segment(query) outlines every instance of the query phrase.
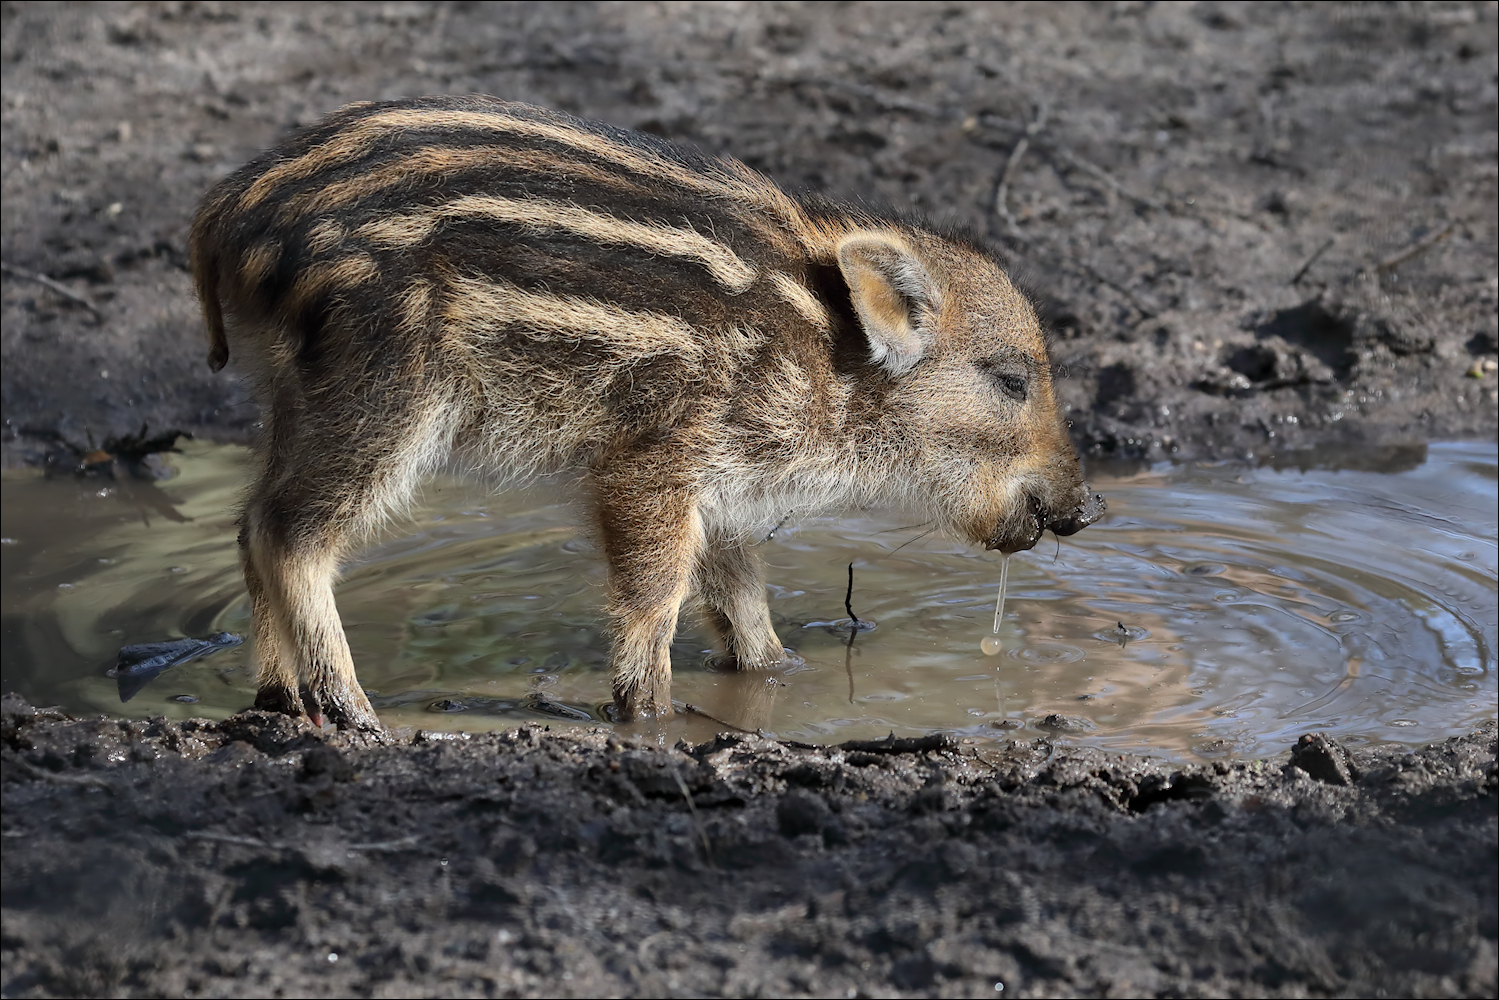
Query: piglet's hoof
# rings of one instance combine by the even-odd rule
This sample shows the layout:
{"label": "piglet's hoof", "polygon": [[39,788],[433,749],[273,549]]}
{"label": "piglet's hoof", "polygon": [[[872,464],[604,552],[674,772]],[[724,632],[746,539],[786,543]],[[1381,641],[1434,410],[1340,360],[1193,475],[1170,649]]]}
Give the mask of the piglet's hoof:
{"label": "piglet's hoof", "polygon": [[616,694],[612,715],[616,723],[627,723],[667,718],[674,714],[669,697],[648,697],[635,690],[622,695]]}
{"label": "piglet's hoof", "polygon": [[296,692],[282,687],[262,687],[257,692],[253,708],[258,710],[277,713],[296,717],[300,717],[306,714],[302,700]]}
{"label": "piglet's hoof", "polygon": [[313,724],[321,728],[326,722],[332,722],[342,731],[354,731],[381,734],[385,733],[385,728],[374,712],[362,690],[342,691],[325,689],[319,690],[304,685],[300,691],[300,698],[307,716]]}

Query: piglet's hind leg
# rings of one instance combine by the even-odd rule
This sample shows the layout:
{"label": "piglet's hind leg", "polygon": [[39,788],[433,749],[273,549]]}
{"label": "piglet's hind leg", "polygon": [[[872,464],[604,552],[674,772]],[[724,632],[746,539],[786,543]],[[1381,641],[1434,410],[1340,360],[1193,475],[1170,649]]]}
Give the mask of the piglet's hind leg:
{"label": "piglet's hind leg", "polygon": [[686,490],[622,485],[623,475],[600,481],[599,520],[610,571],[610,614],[613,632],[611,667],[614,698],[621,722],[672,715],[670,647],[683,601],[689,593],[694,567],[702,545],[702,527],[692,498]]}
{"label": "piglet's hind leg", "polygon": [[294,658],[286,655],[277,612],[251,557],[247,531],[242,529],[239,536],[241,563],[251,603],[253,626],[253,655],[256,666],[257,693],[255,703],[257,709],[296,716],[304,714],[305,709],[298,691],[299,685]]}

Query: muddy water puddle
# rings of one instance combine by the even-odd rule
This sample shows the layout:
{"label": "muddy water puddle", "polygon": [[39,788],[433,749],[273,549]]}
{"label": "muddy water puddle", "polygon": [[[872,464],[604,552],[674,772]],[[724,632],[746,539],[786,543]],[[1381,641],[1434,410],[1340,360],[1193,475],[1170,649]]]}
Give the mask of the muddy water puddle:
{"label": "muddy water puddle", "polygon": [[[655,735],[702,738],[727,724],[812,742],[944,731],[985,739],[1050,732],[1070,741],[1182,758],[1274,754],[1303,732],[1320,729],[1354,742],[1420,743],[1467,731],[1496,712],[1496,448],[1491,444],[1436,444],[1395,472],[1255,469],[1195,465],[1092,478],[1110,502],[1106,519],[1071,538],[1011,557],[1000,633],[992,633],[1001,559],[911,527],[896,513],[790,520],[765,544],[773,618],[797,662],[773,673],[740,675],[715,668],[707,629],[688,625],[674,646],[675,697],[703,714],[682,714]],[[605,569],[568,509],[546,492],[492,492],[480,484],[449,477],[430,485],[412,521],[349,566],[337,594],[361,678],[388,725],[463,730],[502,728],[527,719],[557,725],[602,723],[609,692],[601,611]],[[248,466],[246,452],[234,447],[189,446],[164,483],[52,478],[15,470],[3,474],[3,688],[77,712],[222,717],[253,701],[248,645],[230,646],[166,670],[122,704],[110,668],[121,645],[249,631],[249,611],[238,573],[231,508]],[[852,611],[873,628],[851,634],[844,605],[848,563],[854,563]]]}

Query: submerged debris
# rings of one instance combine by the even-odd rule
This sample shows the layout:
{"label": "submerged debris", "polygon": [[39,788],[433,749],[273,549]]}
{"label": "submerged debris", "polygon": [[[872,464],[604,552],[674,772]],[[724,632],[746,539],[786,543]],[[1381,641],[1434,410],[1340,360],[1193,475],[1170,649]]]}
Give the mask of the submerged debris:
{"label": "submerged debris", "polygon": [[181,452],[175,445],[179,439],[192,439],[192,434],[174,429],[151,435],[148,424],[143,423],[136,433],[105,438],[102,445],[95,446],[91,433],[87,435],[87,444],[80,444],[57,431],[37,428],[24,428],[26,434],[50,441],[50,447],[42,462],[51,473],[64,473],[82,476],[103,476],[116,479],[126,477],[148,480],[168,478],[172,472],[153,457],[161,454]]}
{"label": "submerged debris", "polygon": [[116,679],[121,702],[128,702],[146,686],[168,669],[220,650],[242,644],[243,638],[237,634],[221,632],[206,639],[188,638],[162,642],[128,645],[121,648],[115,665],[106,674]]}

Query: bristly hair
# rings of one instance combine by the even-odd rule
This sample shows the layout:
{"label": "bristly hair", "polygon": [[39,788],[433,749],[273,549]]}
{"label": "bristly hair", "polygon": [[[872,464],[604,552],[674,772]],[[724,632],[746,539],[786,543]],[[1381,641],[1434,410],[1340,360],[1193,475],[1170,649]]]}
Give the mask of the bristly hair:
{"label": "bristly hair", "polygon": [[1076,313],[1052,289],[1054,283],[1046,279],[1035,264],[969,225],[955,222],[938,222],[908,206],[897,205],[880,199],[857,198],[847,201],[838,200],[821,193],[795,191],[793,195],[809,214],[845,217],[851,214],[889,221],[898,226],[921,230],[994,261],[1031,306],[1039,322],[1048,353],[1063,339],[1060,331],[1077,323]]}

